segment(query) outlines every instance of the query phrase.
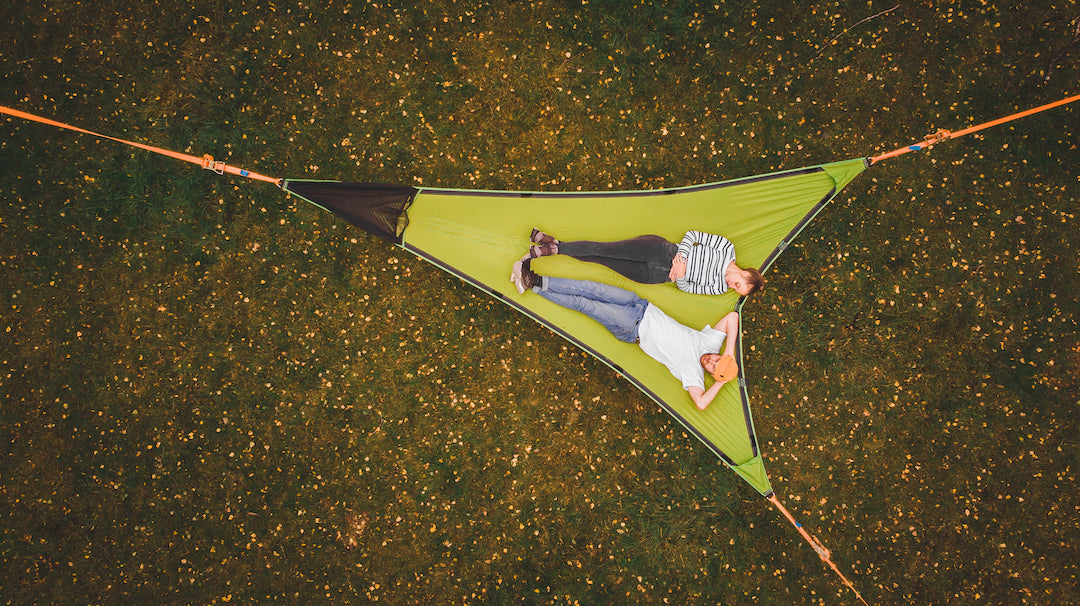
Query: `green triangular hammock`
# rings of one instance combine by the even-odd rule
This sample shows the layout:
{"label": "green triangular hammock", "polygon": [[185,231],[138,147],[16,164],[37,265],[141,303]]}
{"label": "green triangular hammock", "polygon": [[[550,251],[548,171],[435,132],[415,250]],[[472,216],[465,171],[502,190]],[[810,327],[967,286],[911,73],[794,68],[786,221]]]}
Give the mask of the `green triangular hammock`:
{"label": "green triangular hammock", "polygon": [[[545,193],[413,188],[337,182],[285,180],[283,188],[403,247],[525,313],[608,364],[653,399],[765,497],[773,493],[759,453],[742,370],[738,384],[726,386],[705,412],[698,411],[678,380],[635,345],[620,342],[595,321],[528,292],[521,296],[509,281],[510,266],[528,250],[530,228],[537,227],[564,240],[617,240],[650,233],[678,242],[689,228],[724,235],[735,244],[739,265],[765,271],[797,234],[842,188],[868,166],[867,159],[857,159],[697,186],[653,191]],[[684,324],[696,328],[713,323],[733,309],[741,309],[742,300],[732,291],[720,296],[692,295],[679,291],[674,284],[644,285],[635,283],[604,267],[563,257],[546,257],[533,262],[541,274],[606,282],[635,291]],[[741,343],[736,355],[742,369]]]}

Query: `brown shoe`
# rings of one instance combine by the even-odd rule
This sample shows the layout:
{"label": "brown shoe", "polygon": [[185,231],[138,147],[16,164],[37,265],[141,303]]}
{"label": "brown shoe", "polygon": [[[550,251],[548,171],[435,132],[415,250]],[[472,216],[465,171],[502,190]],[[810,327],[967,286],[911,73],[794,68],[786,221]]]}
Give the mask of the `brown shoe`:
{"label": "brown shoe", "polygon": [[545,233],[533,227],[530,236],[530,241],[539,244],[557,244],[559,241],[552,236]]}
{"label": "brown shoe", "polygon": [[558,244],[554,243],[547,244],[531,245],[529,251],[529,257],[534,258],[557,255],[558,253]]}
{"label": "brown shoe", "polygon": [[539,275],[532,271],[530,267],[531,258],[527,255],[520,260],[514,263],[510,278],[521,295],[526,291],[531,289],[540,283],[540,279]]}

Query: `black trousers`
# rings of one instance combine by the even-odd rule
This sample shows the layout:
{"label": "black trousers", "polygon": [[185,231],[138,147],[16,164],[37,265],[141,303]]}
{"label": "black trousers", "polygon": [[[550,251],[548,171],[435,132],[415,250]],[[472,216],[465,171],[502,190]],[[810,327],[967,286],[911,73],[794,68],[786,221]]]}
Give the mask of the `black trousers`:
{"label": "black trousers", "polygon": [[659,236],[653,235],[644,235],[632,239],[609,242],[584,241],[562,242],[558,244],[559,254],[569,256],[579,260],[601,264],[638,283],[655,284],[668,282],[673,259],[678,249],[677,245]]}

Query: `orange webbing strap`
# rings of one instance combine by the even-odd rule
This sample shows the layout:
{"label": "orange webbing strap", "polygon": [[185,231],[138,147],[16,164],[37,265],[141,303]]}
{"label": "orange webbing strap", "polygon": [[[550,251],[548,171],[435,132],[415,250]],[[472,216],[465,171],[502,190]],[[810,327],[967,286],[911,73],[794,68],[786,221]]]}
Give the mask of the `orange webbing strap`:
{"label": "orange webbing strap", "polygon": [[955,138],[1007,122],[1080,100],[1080,94],[1065,99],[1021,112],[1002,118],[971,127],[952,133],[946,130],[939,130],[936,134],[928,135],[924,141],[884,154],[871,158],[869,163],[873,164],[881,160],[901,155],[910,152],[928,148],[937,143],[947,139]]}
{"label": "orange webbing strap", "polygon": [[224,162],[216,161],[209,155],[198,157],[122,139],[94,132],[6,107],[0,106],[0,113],[57,127],[114,141],[180,160],[196,164],[208,170],[212,170],[218,174],[226,173],[280,185],[284,180],[277,178],[269,177],[224,164]]}
{"label": "orange webbing strap", "polygon": [[836,573],[847,587],[853,591],[857,598],[866,606],[866,602],[852,584],[840,571],[830,558],[831,554],[816,538],[811,536],[795,519],[785,507],[780,503],[775,494],[771,494],[768,498],[798,531],[801,535],[813,548],[823,562],[827,563],[832,570]]}

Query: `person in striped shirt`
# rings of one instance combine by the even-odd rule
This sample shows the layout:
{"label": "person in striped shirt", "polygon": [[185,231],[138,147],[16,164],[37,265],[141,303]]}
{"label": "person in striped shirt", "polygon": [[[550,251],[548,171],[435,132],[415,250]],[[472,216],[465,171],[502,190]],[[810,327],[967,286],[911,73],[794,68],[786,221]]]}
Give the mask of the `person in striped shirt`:
{"label": "person in striped shirt", "polygon": [[733,244],[723,236],[692,230],[686,232],[681,242],[676,244],[656,235],[645,235],[630,239],[612,242],[578,241],[561,242],[552,236],[534,228],[530,236],[531,242],[529,257],[534,258],[561,254],[584,261],[602,264],[636,282],[648,284],[675,282],[682,291],[694,294],[718,295],[732,289],[741,295],[747,296],[764,289],[764,279],[756,269],[739,267],[735,262],[736,258]]}

